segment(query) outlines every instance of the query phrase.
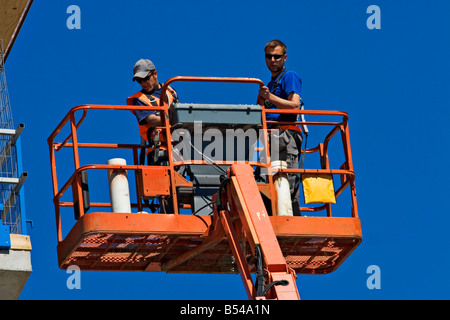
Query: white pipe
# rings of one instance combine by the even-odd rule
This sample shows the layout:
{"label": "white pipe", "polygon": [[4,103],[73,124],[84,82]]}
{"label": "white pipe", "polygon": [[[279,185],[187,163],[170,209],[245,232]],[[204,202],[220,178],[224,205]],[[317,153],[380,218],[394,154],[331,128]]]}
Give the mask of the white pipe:
{"label": "white pipe", "polygon": [[[277,216],[293,216],[292,204],[290,192],[289,182],[287,178],[287,174],[283,173],[276,173],[274,176],[274,184],[277,194]],[[284,161],[271,161],[271,167],[275,169],[287,169],[287,163]]]}
{"label": "white pipe", "polygon": [[[112,212],[130,213],[131,209],[129,189],[127,174],[126,170],[120,169],[109,169],[108,172],[109,187],[110,191],[111,205]],[[126,160],[119,158],[109,159],[107,163],[109,165],[126,165]]]}

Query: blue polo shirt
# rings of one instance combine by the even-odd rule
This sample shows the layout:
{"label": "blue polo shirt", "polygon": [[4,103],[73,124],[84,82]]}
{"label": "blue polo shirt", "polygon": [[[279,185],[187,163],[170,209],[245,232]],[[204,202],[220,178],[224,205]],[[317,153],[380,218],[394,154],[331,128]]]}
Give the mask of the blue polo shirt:
{"label": "blue polo shirt", "polygon": [[[301,96],[302,81],[297,73],[293,71],[287,71],[282,76],[278,83],[278,86],[273,94],[283,99],[287,99],[289,95],[293,92]],[[266,120],[271,121],[297,121],[297,115],[282,115],[273,113],[275,114],[266,114]],[[272,79],[267,85],[271,93],[273,89],[275,81],[278,76]],[[269,109],[277,109],[276,105],[272,105]]]}

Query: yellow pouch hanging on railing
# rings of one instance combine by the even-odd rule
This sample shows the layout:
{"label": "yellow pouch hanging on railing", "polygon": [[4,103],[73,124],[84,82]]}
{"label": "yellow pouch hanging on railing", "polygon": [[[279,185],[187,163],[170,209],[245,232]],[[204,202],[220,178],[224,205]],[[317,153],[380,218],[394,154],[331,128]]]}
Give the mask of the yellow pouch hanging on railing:
{"label": "yellow pouch hanging on railing", "polygon": [[336,203],[335,193],[334,190],[333,179],[331,174],[302,174],[302,182],[303,186],[304,198],[306,204],[311,203]]}

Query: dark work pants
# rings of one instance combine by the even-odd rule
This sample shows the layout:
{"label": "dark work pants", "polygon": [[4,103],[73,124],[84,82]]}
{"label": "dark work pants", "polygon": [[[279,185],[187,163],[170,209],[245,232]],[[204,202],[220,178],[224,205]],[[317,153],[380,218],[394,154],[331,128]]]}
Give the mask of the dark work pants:
{"label": "dark work pants", "polygon": [[[277,134],[270,135],[270,141],[271,161],[281,160],[286,161],[288,169],[299,169],[299,157],[301,150],[301,146],[303,137],[300,132],[289,130],[279,130]],[[292,205],[294,216],[299,216],[301,215],[299,207],[299,196],[300,174],[288,174],[287,178],[289,182]],[[263,156],[259,161],[264,162]]]}

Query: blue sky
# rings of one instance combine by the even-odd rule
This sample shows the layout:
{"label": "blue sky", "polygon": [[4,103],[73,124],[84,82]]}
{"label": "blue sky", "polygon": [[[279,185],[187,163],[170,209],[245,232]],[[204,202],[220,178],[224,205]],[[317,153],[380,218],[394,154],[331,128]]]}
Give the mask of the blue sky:
{"label": "blue sky", "polygon": [[[161,81],[177,75],[255,77],[268,82],[270,75],[265,65],[263,47],[267,41],[278,38],[287,43],[288,55],[286,66],[300,75],[303,81],[303,98],[308,109],[342,110],[349,113],[351,142],[355,169],[359,212],[362,224],[363,242],[338,270],[328,275],[298,276],[297,284],[302,299],[450,299],[448,288],[450,284],[445,268],[450,262],[446,235],[450,219],[447,206],[449,173],[446,169],[449,137],[447,121],[450,117],[448,98],[450,63],[449,21],[450,3],[444,0],[422,1],[345,0],[297,1],[136,1],[101,0],[47,1],[35,0],[6,64],[6,73],[15,124],[22,122],[27,126],[22,135],[23,165],[29,176],[25,185],[27,217],[34,222],[31,230],[33,271],[20,299],[247,299],[239,275],[188,275],[157,273],[81,272],[81,290],[69,290],[66,285],[68,274],[57,266],[56,237],[47,138],[71,107],[83,104],[124,104],[126,97],[138,91],[138,85],[131,81],[133,64],[140,58],[150,58],[155,64]],[[187,86],[176,87],[184,102],[225,103],[255,103],[257,91],[254,87]],[[133,140],[136,134],[135,121],[131,114],[129,118],[117,119],[108,117],[97,120],[98,132],[90,131],[82,134],[111,138],[104,133],[113,125],[119,142]],[[68,30],[66,8],[77,4],[81,10],[81,30]],[[377,265],[381,271],[381,289],[369,290],[366,285],[367,267]],[[366,8],[377,4],[381,10],[381,29],[368,30]]]}

